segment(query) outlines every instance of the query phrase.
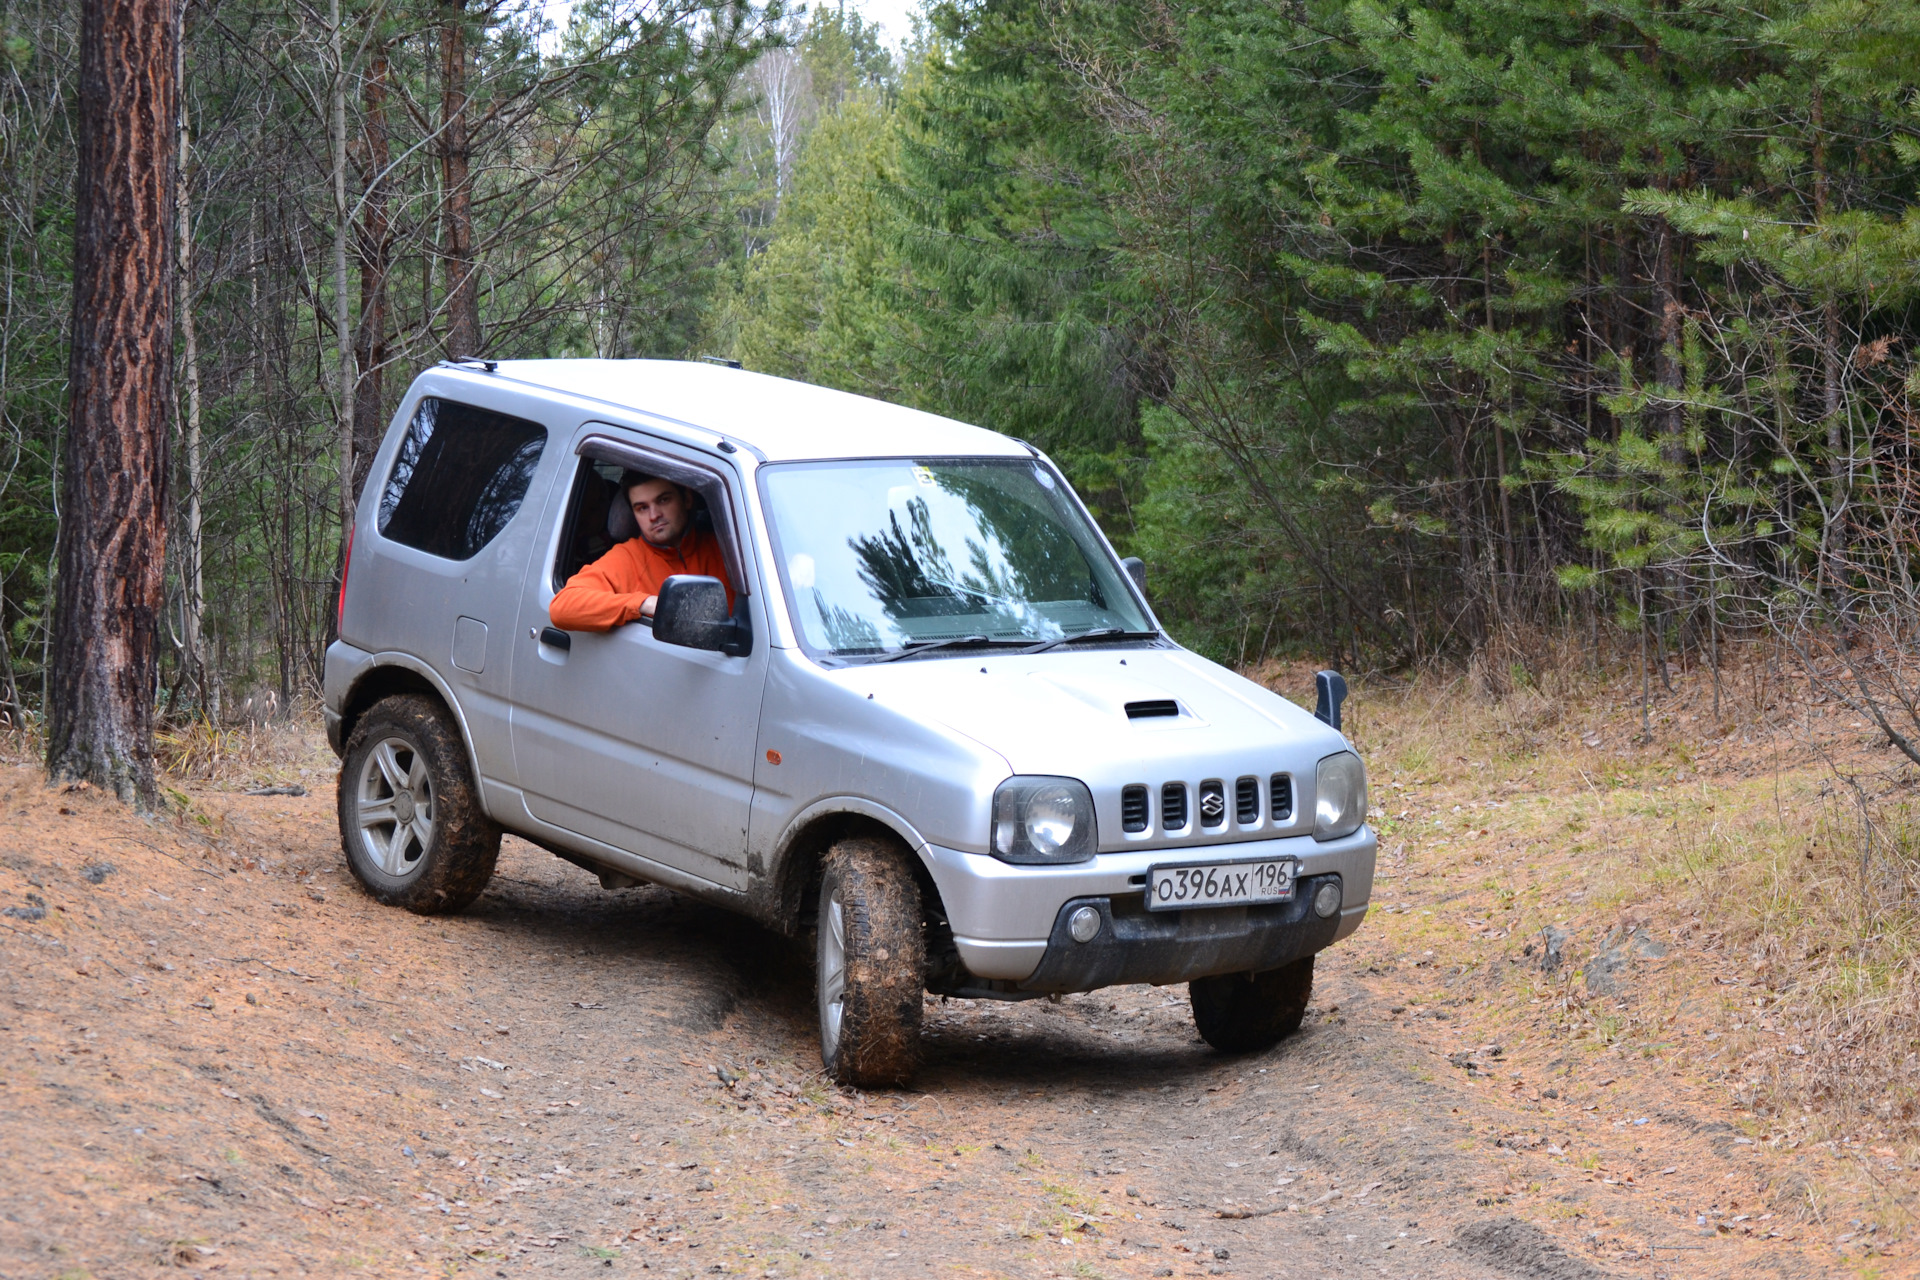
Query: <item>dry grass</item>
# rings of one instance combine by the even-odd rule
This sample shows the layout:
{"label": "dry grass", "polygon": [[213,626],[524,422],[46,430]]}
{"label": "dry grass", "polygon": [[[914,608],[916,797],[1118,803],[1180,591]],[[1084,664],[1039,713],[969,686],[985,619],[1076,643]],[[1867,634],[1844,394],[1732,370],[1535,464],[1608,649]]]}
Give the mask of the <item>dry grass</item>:
{"label": "dry grass", "polygon": [[[1719,715],[1714,715],[1712,673],[1671,671],[1672,693],[1655,677],[1649,737],[1642,739],[1638,672],[1601,676],[1566,656],[1509,671],[1504,696],[1491,693],[1484,671],[1431,671],[1398,683],[1378,680],[1356,690],[1345,728],[1369,760],[1382,844],[1383,899],[1393,901],[1395,858],[1453,836],[1470,868],[1487,863],[1488,903],[1520,938],[1549,924],[1576,929],[1586,946],[1637,921],[1653,921],[1706,956],[1689,996],[1715,1011],[1724,1031],[1688,1065],[1726,1088],[1734,1104],[1777,1126],[1792,1121],[1799,1139],[1920,1143],[1920,776],[1844,707],[1812,700],[1761,653],[1721,671]],[[1561,1005],[1597,1044],[1626,1043],[1671,1021],[1672,1009],[1612,1007],[1580,990],[1570,969]],[[1394,799],[1403,790],[1461,800],[1458,811],[1402,823]],[[1297,698],[1311,686],[1311,669],[1274,665],[1254,675]],[[1459,840],[1486,822],[1496,831],[1493,841]]]}
{"label": "dry grass", "polygon": [[189,779],[247,787],[312,783],[316,775],[330,771],[334,763],[320,726],[317,710],[309,708],[287,718],[222,725],[206,718],[163,725],[155,733],[156,767],[164,781]]}

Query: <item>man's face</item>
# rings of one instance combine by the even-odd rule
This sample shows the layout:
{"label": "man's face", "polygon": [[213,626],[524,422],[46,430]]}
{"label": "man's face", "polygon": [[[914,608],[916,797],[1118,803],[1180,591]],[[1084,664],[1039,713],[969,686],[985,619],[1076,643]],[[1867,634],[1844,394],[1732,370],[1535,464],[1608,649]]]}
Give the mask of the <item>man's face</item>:
{"label": "man's face", "polygon": [[641,536],[655,546],[672,546],[678,543],[688,527],[692,512],[683,490],[675,483],[661,479],[652,479],[633,486],[627,492]]}

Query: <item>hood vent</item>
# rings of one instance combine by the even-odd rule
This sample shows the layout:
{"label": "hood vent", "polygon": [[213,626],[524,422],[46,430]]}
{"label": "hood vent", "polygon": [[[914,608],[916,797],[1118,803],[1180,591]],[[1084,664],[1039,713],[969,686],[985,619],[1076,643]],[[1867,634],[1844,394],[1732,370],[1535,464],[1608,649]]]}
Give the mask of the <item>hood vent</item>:
{"label": "hood vent", "polygon": [[1146,718],[1177,717],[1181,714],[1178,703],[1172,699],[1159,699],[1129,702],[1125,704],[1125,711],[1130,720]]}

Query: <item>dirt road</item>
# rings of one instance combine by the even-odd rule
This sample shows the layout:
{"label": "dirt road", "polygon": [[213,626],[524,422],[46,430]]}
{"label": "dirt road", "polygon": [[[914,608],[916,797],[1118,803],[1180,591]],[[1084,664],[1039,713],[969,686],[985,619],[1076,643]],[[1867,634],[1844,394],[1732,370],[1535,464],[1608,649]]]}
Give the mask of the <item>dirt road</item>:
{"label": "dirt road", "polygon": [[317,762],[304,798],[193,789],[186,817],[145,823],[90,795],[49,792],[29,766],[0,771],[8,827],[0,839],[0,1276],[252,1275],[1265,1276],[1542,1277],[1828,1275],[1836,1254],[1787,1222],[1779,1161],[1720,1110],[1720,1098],[1641,1059],[1579,1059],[1541,1032],[1525,1044],[1475,1009],[1493,991],[1524,1013],[1536,962],[1511,945],[1496,962],[1463,970],[1399,934],[1390,913],[1323,958],[1312,1014],[1300,1035],[1268,1054],[1226,1059],[1196,1040],[1183,988],[1131,988],[1023,1004],[929,1003],[926,1068],[911,1091],[858,1095],[819,1076],[807,955],[749,924],[651,887],[606,894],[588,874],[512,840],[490,891],[465,915],[428,921],[373,904],[345,877],[331,818],[331,782]]}

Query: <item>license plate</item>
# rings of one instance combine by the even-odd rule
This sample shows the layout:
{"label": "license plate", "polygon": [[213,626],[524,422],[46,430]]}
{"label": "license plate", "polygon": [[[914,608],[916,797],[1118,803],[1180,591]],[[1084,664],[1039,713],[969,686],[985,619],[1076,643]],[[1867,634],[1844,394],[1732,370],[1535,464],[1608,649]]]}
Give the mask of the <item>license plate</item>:
{"label": "license plate", "polygon": [[1298,864],[1291,858],[1190,865],[1153,865],[1147,875],[1146,907],[1150,910],[1175,910],[1197,907],[1270,903],[1293,899]]}

